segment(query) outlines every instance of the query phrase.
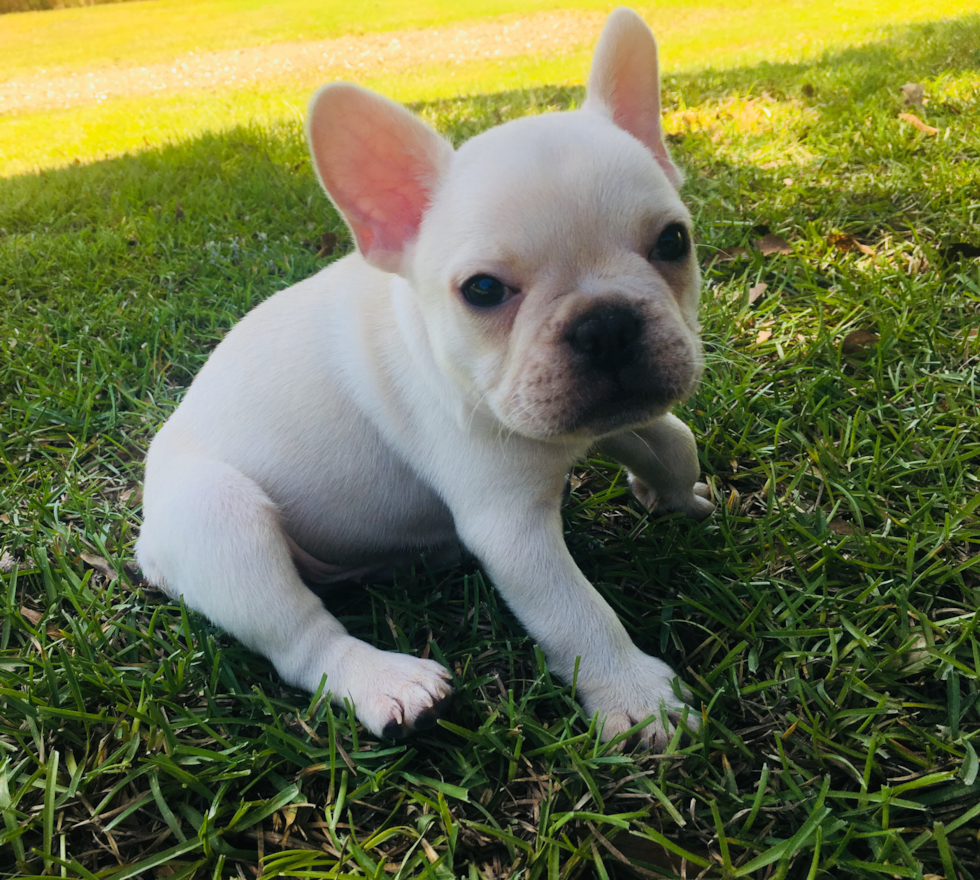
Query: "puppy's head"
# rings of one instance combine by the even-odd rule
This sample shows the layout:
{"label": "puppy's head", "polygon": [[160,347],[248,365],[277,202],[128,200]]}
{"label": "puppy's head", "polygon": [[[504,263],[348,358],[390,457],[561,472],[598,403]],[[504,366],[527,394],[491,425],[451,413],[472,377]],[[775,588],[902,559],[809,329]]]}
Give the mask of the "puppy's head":
{"label": "puppy's head", "polygon": [[701,358],[696,323],[699,276],[691,239],[690,217],[676,193],[682,177],[668,156],[662,139],[656,46],[648,27],[633,13],[622,8],[611,15],[597,48],[585,104],[580,110],[515,120],[468,141],[456,153],[433,131],[397,105],[354,86],[339,84],[320,90],[311,107],[309,135],[321,182],[349,223],[365,260],[408,279],[416,290],[434,354],[444,373],[478,405],[487,407],[506,428],[530,437],[599,436],[649,421],[691,392],[700,372]]}

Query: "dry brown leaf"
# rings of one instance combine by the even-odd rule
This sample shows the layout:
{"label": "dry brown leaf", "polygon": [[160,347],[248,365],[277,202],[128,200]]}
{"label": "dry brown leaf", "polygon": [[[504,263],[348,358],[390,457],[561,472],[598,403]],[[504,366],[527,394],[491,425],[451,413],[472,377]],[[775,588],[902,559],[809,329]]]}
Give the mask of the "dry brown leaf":
{"label": "dry brown leaf", "polygon": [[747,252],[746,248],[739,246],[734,246],[718,249],[715,255],[715,261],[722,262],[731,261],[739,258],[745,256]]}
{"label": "dry brown leaf", "polygon": [[842,353],[851,354],[859,352],[869,347],[875,346],[879,341],[879,337],[873,332],[866,330],[856,330],[846,335],[841,344]]}
{"label": "dry brown leaf", "polygon": [[828,525],[830,531],[837,535],[846,536],[850,536],[855,534],[855,528],[849,523],[839,519],[833,519]]}
{"label": "dry brown leaf", "polygon": [[770,233],[755,241],[755,246],[766,256],[773,254],[793,254],[792,246],[784,239],[777,235]]}
{"label": "dry brown leaf", "polygon": [[768,285],[764,282],[759,282],[751,287],[749,290],[749,305],[753,304],[764,294],[768,287]]}
{"label": "dry brown leaf", "polygon": [[909,123],[922,132],[929,135],[938,135],[939,129],[928,125],[913,114],[909,113],[900,113],[897,117]]}
{"label": "dry brown leaf", "polygon": [[905,104],[922,106],[924,102],[924,89],[922,85],[910,82],[900,87],[905,99]]}
{"label": "dry brown leaf", "polygon": [[9,516],[7,513],[3,513],[1,514],[0,515],[0,522],[3,522],[5,524],[9,524],[10,520]]}
{"label": "dry brown leaf", "polygon": [[103,557],[88,553],[83,551],[80,555],[81,559],[90,567],[97,571],[109,580],[114,580],[118,578],[118,574],[108,561]]}
{"label": "dry brown leaf", "polygon": [[772,337],[772,331],[767,329],[765,330],[759,330],[756,340],[756,344],[760,344],[766,341]]}
{"label": "dry brown leaf", "polygon": [[20,615],[32,624],[32,625],[37,626],[43,617],[42,613],[29,608],[23,605],[20,609]]}
{"label": "dry brown leaf", "polygon": [[866,255],[874,255],[875,252],[873,248],[858,241],[853,235],[846,233],[832,233],[828,238],[828,242],[833,246],[845,252],[855,249]]}
{"label": "dry brown leaf", "polygon": [[123,571],[131,586],[150,586],[146,580],[141,570],[135,561],[129,561],[124,563],[123,567]]}
{"label": "dry brown leaf", "polygon": [[420,841],[427,858],[432,865],[439,861],[440,857],[437,852],[427,840],[423,836]]}
{"label": "dry brown leaf", "polygon": [[336,235],[332,232],[325,232],[321,237],[319,250],[316,256],[321,258],[331,255],[336,248],[338,240]]}

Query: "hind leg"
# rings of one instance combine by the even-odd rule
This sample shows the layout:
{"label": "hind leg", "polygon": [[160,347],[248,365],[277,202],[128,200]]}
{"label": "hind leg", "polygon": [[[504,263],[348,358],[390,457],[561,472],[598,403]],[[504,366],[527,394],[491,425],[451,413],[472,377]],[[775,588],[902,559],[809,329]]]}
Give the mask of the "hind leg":
{"label": "hind leg", "polygon": [[174,596],[182,596],[188,606],[199,611],[255,651],[269,658],[286,682],[313,692],[324,674],[335,704],[350,699],[361,722],[374,734],[393,736],[432,726],[451,690],[448,671],[433,661],[382,651],[350,636],[299,578],[274,504],[257,484],[226,464],[206,459],[173,456],[161,462],[150,454],[144,491],[145,520],[137,547],[138,559],[148,580]]}

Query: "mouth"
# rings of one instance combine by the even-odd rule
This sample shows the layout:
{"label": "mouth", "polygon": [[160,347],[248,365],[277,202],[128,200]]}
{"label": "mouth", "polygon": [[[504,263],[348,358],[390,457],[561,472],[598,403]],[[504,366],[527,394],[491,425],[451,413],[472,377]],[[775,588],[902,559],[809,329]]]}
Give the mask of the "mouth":
{"label": "mouth", "polygon": [[636,332],[629,340],[618,324],[626,324],[617,310],[594,310],[575,322],[558,345],[562,357],[527,363],[496,409],[499,418],[515,432],[538,439],[556,439],[564,436],[591,439],[644,425],[665,414],[671,406],[687,398],[695,388],[701,372],[700,346],[682,334],[665,332],[664,328],[654,326],[641,335],[641,320],[632,321]]}
{"label": "mouth", "polygon": [[664,387],[649,388],[643,393],[624,390],[621,386],[604,389],[594,387],[587,399],[579,401],[566,416],[557,434],[587,433],[597,436],[647,423],[667,411],[671,405],[682,399],[686,395],[679,390],[671,387],[669,394]]}

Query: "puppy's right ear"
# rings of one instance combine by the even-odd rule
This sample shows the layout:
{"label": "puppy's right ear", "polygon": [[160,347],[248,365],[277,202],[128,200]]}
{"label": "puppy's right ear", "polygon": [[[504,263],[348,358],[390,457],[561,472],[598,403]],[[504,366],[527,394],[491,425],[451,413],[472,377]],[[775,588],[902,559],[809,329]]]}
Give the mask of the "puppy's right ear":
{"label": "puppy's right ear", "polygon": [[348,83],[336,83],[322,87],[311,100],[306,131],[320,183],[351,228],[362,256],[372,265],[386,271],[405,274],[424,214],[439,180],[452,159],[453,148],[430,127],[397,104],[370,91]]}

